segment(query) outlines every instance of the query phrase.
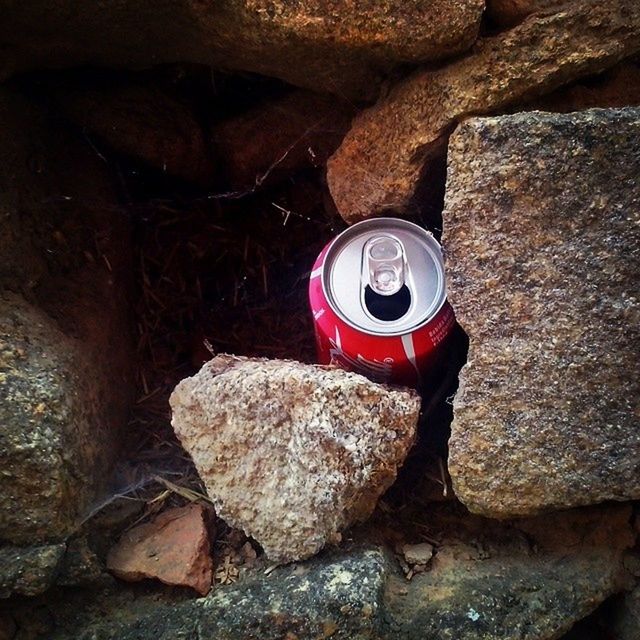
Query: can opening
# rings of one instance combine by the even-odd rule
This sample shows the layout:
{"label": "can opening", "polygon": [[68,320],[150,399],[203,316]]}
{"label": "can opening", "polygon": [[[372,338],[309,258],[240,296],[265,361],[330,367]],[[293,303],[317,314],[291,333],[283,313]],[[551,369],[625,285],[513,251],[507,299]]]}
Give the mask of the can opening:
{"label": "can opening", "polygon": [[372,316],[379,320],[386,321],[394,321],[399,319],[405,315],[409,309],[411,304],[411,294],[409,288],[403,284],[399,290],[391,295],[382,295],[374,291],[371,286],[367,285],[364,294],[364,302],[367,309]]}
{"label": "can opening", "polygon": [[[402,219],[388,218],[372,218],[351,226],[334,239],[319,258],[312,273],[320,276],[321,289],[332,311],[345,323],[358,331],[377,336],[403,336],[428,324],[445,302],[444,277],[441,250],[433,236],[422,227]],[[381,300],[378,296],[392,298],[388,301]]]}

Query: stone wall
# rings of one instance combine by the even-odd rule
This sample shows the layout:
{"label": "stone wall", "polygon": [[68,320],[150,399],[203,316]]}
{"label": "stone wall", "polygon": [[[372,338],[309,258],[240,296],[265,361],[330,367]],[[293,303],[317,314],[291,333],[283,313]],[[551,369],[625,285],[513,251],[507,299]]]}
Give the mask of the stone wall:
{"label": "stone wall", "polygon": [[[0,640],[51,638],[441,638],[516,640],[635,638],[638,624],[640,441],[638,433],[640,125],[640,6],[637,1],[471,0],[332,2],[237,0],[221,3],[120,1],[92,6],[0,0],[0,274]],[[449,297],[459,324],[435,386],[411,391],[377,384],[357,374],[314,365],[312,323],[306,305],[307,278],[314,258],[328,238],[355,221],[383,214],[410,218],[443,239]]]}

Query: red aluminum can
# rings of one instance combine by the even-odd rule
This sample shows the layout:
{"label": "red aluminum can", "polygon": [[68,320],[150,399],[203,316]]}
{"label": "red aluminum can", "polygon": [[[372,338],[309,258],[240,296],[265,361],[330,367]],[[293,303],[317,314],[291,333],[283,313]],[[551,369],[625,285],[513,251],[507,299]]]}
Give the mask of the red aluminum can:
{"label": "red aluminum can", "polygon": [[319,363],[336,364],[345,369],[362,373],[374,380],[418,387],[433,373],[445,342],[452,332],[455,324],[454,314],[446,299],[444,267],[440,245],[429,232],[417,225],[401,219],[389,218],[375,218],[355,224],[333,239],[320,253],[310,274],[309,296],[314,322]]}

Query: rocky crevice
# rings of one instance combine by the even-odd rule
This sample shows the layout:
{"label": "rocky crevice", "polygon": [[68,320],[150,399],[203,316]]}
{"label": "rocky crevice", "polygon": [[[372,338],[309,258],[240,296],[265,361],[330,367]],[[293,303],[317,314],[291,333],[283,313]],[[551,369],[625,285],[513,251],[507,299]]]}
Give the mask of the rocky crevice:
{"label": "rocky crevice", "polygon": [[[3,324],[0,380],[15,401],[2,403],[4,458],[0,497],[0,638],[294,638],[491,638],[543,640],[614,628],[622,640],[632,639],[637,620],[637,444],[629,410],[637,342],[623,327],[634,322],[635,241],[636,110],[583,111],[592,108],[639,104],[636,3],[492,2],[484,27],[500,26],[500,34],[478,36],[482,3],[373,3],[363,15],[329,3],[232,3],[227,10],[167,4],[165,13],[126,2],[89,15],[80,10],[62,26],[52,7],[12,7],[0,30],[0,40],[11,52],[4,71],[37,70],[0,89],[6,163],[0,168],[0,275]],[[416,397],[286,359],[313,362],[312,324],[306,310],[305,275],[324,242],[352,221],[390,208],[443,235],[453,302],[471,343],[461,388],[453,398],[466,337],[458,332],[442,387],[425,395],[414,447]],[[404,398],[411,397],[412,426],[387,437]],[[40,70],[88,62],[118,69],[48,74]],[[600,367],[581,366],[574,349],[587,341]],[[184,378],[174,397],[176,429],[193,466],[169,425],[169,393]],[[183,553],[177,574],[165,545],[171,536]],[[396,85],[367,111],[386,75]],[[377,422],[367,418],[374,405],[388,406],[389,415]],[[134,307],[137,344],[135,368],[129,338]],[[308,430],[329,416],[333,435]],[[606,343],[598,328],[604,316],[615,339]],[[289,495],[273,490],[273,476],[293,487]],[[447,461],[452,402],[455,410],[448,477]],[[211,351],[247,357],[211,361]],[[122,71],[164,62],[171,65],[142,72]],[[575,115],[516,113],[540,108]],[[128,429],[123,415],[137,393]],[[228,69],[270,75],[241,77]],[[34,34],[34,12],[45,26]],[[199,526],[180,525],[190,513]],[[613,431],[607,416],[621,415]]]}

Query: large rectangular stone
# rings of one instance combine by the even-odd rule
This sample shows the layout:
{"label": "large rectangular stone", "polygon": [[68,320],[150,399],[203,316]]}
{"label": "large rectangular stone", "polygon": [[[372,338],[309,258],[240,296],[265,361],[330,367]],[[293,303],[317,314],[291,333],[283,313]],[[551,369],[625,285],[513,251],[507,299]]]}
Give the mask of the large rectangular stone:
{"label": "large rectangular stone", "polygon": [[639,375],[640,337],[640,109],[593,110],[563,115],[536,112],[467,120],[451,137],[443,236],[450,299],[470,341],[468,362],[462,370],[450,443],[450,470],[457,495],[473,512],[504,517],[606,501],[640,499],[640,390]]}

